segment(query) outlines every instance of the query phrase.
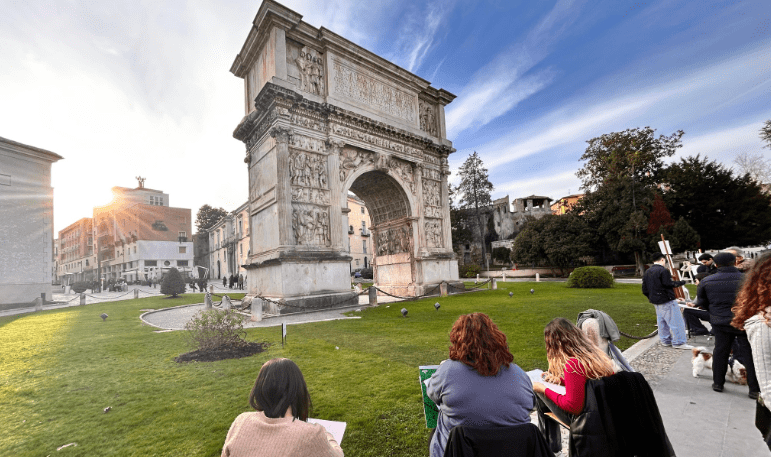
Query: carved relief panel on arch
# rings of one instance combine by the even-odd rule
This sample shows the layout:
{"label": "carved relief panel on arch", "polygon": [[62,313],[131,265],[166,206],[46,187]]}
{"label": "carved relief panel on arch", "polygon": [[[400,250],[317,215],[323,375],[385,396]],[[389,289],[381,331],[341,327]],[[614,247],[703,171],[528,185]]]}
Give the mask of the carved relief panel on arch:
{"label": "carved relief panel on arch", "polygon": [[321,208],[313,205],[297,204],[292,204],[292,227],[295,240],[297,245],[304,245],[327,246],[331,245],[330,228],[330,222],[329,213],[327,208]]}
{"label": "carved relief panel on arch", "polygon": [[419,103],[419,111],[420,129],[433,136],[437,136],[437,125],[435,111],[434,107],[430,104],[421,100]]}
{"label": "carved relief panel on arch", "polygon": [[427,246],[430,248],[443,248],[442,229],[442,222],[439,220],[427,220],[424,225],[426,237]]}
{"label": "carved relief panel on arch", "polygon": [[413,232],[411,227],[404,226],[378,230],[376,234],[376,251],[378,256],[392,255],[402,253],[408,253],[411,251]]}
{"label": "carved relief panel on arch", "polygon": [[325,69],[323,53],[304,45],[290,41],[287,41],[287,53],[288,73],[289,79],[295,83],[299,89],[305,92],[316,95],[325,95]]}

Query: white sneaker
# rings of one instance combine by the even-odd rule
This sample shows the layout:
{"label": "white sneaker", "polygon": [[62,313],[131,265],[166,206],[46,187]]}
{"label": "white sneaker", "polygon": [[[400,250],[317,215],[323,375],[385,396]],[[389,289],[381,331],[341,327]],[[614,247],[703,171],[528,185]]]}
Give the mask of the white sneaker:
{"label": "white sneaker", "polygon": [[679,349],[690,350],[694,348],[694,346],[687,344],[683,343],[685,344],[677,345],[673,345],[672,347],[676,349]]}

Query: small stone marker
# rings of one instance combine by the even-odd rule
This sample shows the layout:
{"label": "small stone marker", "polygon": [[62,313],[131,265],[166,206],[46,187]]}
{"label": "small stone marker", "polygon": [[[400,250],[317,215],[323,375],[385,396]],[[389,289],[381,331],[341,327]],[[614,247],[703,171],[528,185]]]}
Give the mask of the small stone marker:
{"label": "small stone marker", "polygon": [[538,273],[536,273],[536,282],[540,282],[540,274]]}
{"label": "small stone marker", "polygon": [[402,308],[401,311],[401,315],[402,313],[403,317],[407,317],[408,311],[406,308]]}
{"label": "small stone marker", "polygon": [[231,300],[230,299],[227,295],[223,295],[221,303],[222,308],[226,310],[230,310],[232,306]]}
{"label": "small stone marker", "polygon": [[491,290],[497,290],[497,279],[495,278],[491,278]]}
{"label": "small stone marker", "polygon": [[361,285],[357,283],[357,284],[354,285],[354,291],[358,294],[360,294],[362,291]]}
{"label": "small stone marker", "polygon": [[212,302],[211,295],[210,293],[206,293],[205,296],[205,309],[207,310],[212,309],[213,304]]}
{"label": "small stone marker", "polygon": [[440,296],[445,297],[449,296],[448,295],[448,283],[443,281],[440,285]]}
{"label": "small stone marker", "polygon": [[108,317],[109,317],[106,313],[102,313],[100,316],[105,322]]}
{"label": "small stone marker", "polygon": [[86,305],[86,297],[85,293],[81,293],[80,296],[80,305]]}
{"label": "small stone marker", "polygon": [[36,297],[34,301],[35,305],[35,311],[42,311],[43,309],[42,301],[40,297]]}
{"label": "small stone marker", "polygon": [[136,289],[135,287],[134,292],[134,298],[137,299],[139,298],[139,289]]}
{"label": "small stone marker", "polygon": [[434,307],[436,308],[434,309],[438,311],[441,305],[437,302],[438,303],[435,303]]}
{"label": "small stone marker", "polygon": [[374,286],[374,285],[369,287],[369,304],[370,306],[374,306],[378,304],[377,297],[377,290]]}
{"label": "small stone marker", "polygon": [[263,314],[263,306],[264,302],[261,298],[257,297],[253,297],[251,300],[251,321],[258,322],[262,320]]}
{"label": "small stone marker", "polygon": [[480,275],[478,274],[477,273],[475,283],[478,283],[480,278]]}
{"label": "small stone marker", "polygon": [[506,275],[504,272],[502,275],[502,281],[505,282],[506,280]]}

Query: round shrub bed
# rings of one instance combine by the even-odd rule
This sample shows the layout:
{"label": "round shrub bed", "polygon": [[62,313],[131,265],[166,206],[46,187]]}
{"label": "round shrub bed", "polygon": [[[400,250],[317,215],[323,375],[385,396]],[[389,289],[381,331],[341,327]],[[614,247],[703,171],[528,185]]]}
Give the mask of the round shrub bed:
{"label": "round shrub bed", "polygon": [[468,264],[459,266],[459,272],[461,277],[466,278],[475,278],[477,274],[481,274],[481,269],[478,265],[472,264]]}
{"label": "round shrub bed", "polygon": [[567,286],[573,288],[609,288],[613,286],[614,282],[613,276],[605,269],[601,267],[588,266],[577,268],[573,271],[568,279]]}

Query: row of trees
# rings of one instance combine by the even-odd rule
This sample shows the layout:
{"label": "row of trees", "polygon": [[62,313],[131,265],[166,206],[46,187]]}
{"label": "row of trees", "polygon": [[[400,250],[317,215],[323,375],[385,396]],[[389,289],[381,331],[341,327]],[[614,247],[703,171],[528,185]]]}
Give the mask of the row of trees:
{"label": "row of trees", "polygon": [[[736,158],[738,173],[721,164],[698,155],[683,158],[668,165],[664,162],[682,146],[683,131],[656,137],[654,128],[644,127],[606,134],[588,141],[587,149],[580,159],[585,165],[577,172],[586,196],[564,216],[550,216],[528,222],[515,239],[511,259],[516,262],[530,264],[544,260],[553,267],[564,268],[576,264],[582,256],[596,256],[602,262],[633,262],[641,275],[647,254],[658,250],[657,243],[663,234],[670,242],[674,251],[723,248],[729,245],[754,245],[771,241],[771,197],[761,184],[769,179],[771,162],[764,159],[762,154],[742,154]],[[493,189],[480,158],[474,152],[459,170],[460,183],[450,194],[460,194],[459,206],[451,205],[451,221],[454,246],[482,241],[483,259],[491,237],[485,213],[491,204],[490,193]],[[771,120],[764,123],[760,137],[771,147]]]}

